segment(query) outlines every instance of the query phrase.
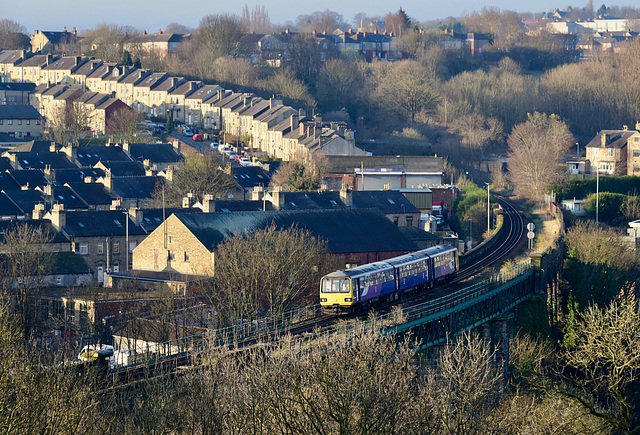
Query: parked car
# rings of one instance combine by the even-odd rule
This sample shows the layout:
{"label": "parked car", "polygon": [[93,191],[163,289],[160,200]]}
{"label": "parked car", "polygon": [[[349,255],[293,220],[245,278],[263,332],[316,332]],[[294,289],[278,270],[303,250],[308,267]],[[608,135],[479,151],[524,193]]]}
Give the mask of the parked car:
{"label": "parked car", "polygon": [[244,156],[240,156],[237,161],[242,166],[252,166],[252,161],[248,158]]}
{"label": "parked car", "polygon": [[192,139],[195,141],[203,141],[204,139],[203,135],[199,133],[195,134],[193,134]]}
{"label": "parked car", "polygon": [[235,161],[235,160],[237,156],[237,154],[235,152],[231,151],[228,153],[227,154],[228,158]]}
{"label": "parked car", "polygon": [[192,137],[194,134],[190,129],[186,128],[184,128],[183,131],[183,135],[188,137]]}
{"label": "parked car", "polygon": [[211,142],[210,144],[210,148],[213,150],[218,150],[218,144],[215,142]]}

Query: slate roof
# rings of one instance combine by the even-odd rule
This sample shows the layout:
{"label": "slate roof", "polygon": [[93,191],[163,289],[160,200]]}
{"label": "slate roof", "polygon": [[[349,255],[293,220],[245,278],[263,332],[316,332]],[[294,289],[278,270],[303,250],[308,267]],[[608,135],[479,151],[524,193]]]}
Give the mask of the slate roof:
{"label": "slate roof", "polygon": [[11,146],[17,144],[22,144],[27,142],[29,140],[22,138],[17,138],[6,133],[0,133],[0,146]]}
{"label": "slate roof", "polygon": [[300,228],[310,231],[314,236],[327,240],[330,253],[381,252],[416,251],[418,247],[403,235],[396,226],[379,211],[370,209],[338,209],[332,210],[255,212],[186,214],[180,213],[173,215],[184,224],[204,246],[210,250],[229,236],[267,227],[273,222],[279,228],[285,229],[295,225]]}
{"label": "slate roof", "polygon": [[21,190],[21,186],[18,183],[10,174],[6,173],[0,173],[0,191],[15,190]]}
{"label": "slate roof", "polygon": [[257,166],[241,166],[237,167],[232,167],[231,174],[239,185],[245,188],[250,188],[256,186],[268,186],[270,182],[270,176],[265,170]]}
{"label": "slate roof", "polygon": [[111,205],[113,198],[102,183],[91,183],[77,182],[75,183],[68,183],[64,184],[69,188],[79,197],[85,202],[90,205],[97,206]]}
{"label": "slate roof", "polygon": [[0,157],[0,171],[4,171],[12,168],[10,160],[8,157]]}
{"label": "slate roof", "polygon": [[28,83],[0,83],[0,90],[5,91],[17,91],[30,92],[34,90],[36,86],[34,83]]}
{"label": "slate roof", "polygon": [[100,161],[104,162],[123,161],[131,161],[128,155],[118,146],[91,146],[87,147],[78,148],[76,159],[82,166],[93,166]]}
{"label": "slate roof", "polygon": [[179,162],[185,159],[182,155],[177,153],[172,144],[164,143],[134,143],[129,145],[129,153],[131,157],[142,162],[146,159],[149,159],[152,163],[165,162]]}
{"label": "slate roof", "polygon": [[21,60],[21,50],[8,50],[4,51],[0,51],[0,63],[7,64],[9,63],[14,64]]}
{"label": "slate roof", "polygon": [[195,213],[202,213],[201,209],[191,207],[193,208],[165,208],[164,213],[162,208],[156,209],[142,209],[142,221],[140,224],[149,234],[164,222],[163,216],[168,217],[175,213],[182,213],[186,214]]}
{"label": "slate roof", "polygon": [[102,162],[102,161],[97,163],[94,167],[94,169],[108,169],[113,177],[120,177],[141,176],[145,176],[145,170],[141,162],[127,161],[116,161]]}
{"label": "slate roof", "polygon": [[41,153],[49,152],[51,144],[55,144],[58,150],[59,145],[54,142],[49,141],[37,140],[32,140],[9,151],[10,153],[25,152],[43,152]]}
{"label": "slate roof", "polygon": [[51,238],[49,243],[63,243],[68,242],[65,236],[56,231],[50,221],[43,220],[24,219],[26,220],[12,221],[0,221],[0,243],[4,242],[4,236],[7,232],[13,230],[18,225],[26,225],[30,227],[35,227],[38,231],[43,232]]}
{"label": "slate roof", "polygon": [[420,213],[420,210],[413,205],[401,192],[397,191],[388,190],[386,191],[356,191],[352,192],[353,196],[353,204],[359,208],[375,208],[386,214],[393,213]]}
{"label": "slate roof", "polygon": [[[66,224],[63,228],[68,235],[76,237],[118,236],[126,236],[126,223],[127,215],[121,210],[108,210],[100,211],[90,210],[88,211],[65,211],[66,217]],[[142,235],[146,234],[143,229],[130,220],[128,225],[129,235]]]}
{"label": "slate roof", "polygon": [[46,70],[70,70],[75,67],[84,63],[89,59],[80,57],[79,59],[75,57],[61,57],[50,63],[46,66],[41,69]]}
{"label": "slate roof", "polygon": [[609,135],[605,148],[621,148],[627,145],[628,139],[637,132],[633,130],[602,130],[585,146],[592,148],[601,148],[601,138],[603,134]]}
{"label": "slate roof", "polygon": [[355,169],[360,169],[362,163],[365,169],[402,169],[407,172],[429,172],[440,173],[444,170],[442,158],[429,156],[377,156],[326,156],[328,164],[327,173],[348,173],[353,174]]}
{"label": "slate roof", "polygon": [[112,189],[115,194],[120,198],[125,199],[134,199],[151,198],[156,189],[156,185],[163,182],[161,177],[153,177],[142,176],[138,177],[129,177],[113,178],[112,181],[113,184]]}
{"label": "slate roof", "polygon": [[8,197],[25,213],[32,213],[34,209],[36,204],[41,203],[45,203],[45,199],[41,192],[37,190],[11,190],[4,193]]}
{"label": "slate roof", "polygon": [[[41,67],[45,65],[49,62],[47,55],[35,55],[28,58],[18,63],[16,66],[21,68],[24,67]],[[54,57],[51,61],[55,61],[58,57]]]}
{"label": "slate roof", "polygon": [[97,168],[71,168],[67,169],[59,169],[55,170],[55,184],[62,185],[66,183],[77,183],[84,182],[84,178],[90,176],[94,181],[101,177],[105,176],[105,171],[101,169]]}
{"label": "slate roof", "polygon": [[51,203],[63,204],[65,210],[87,209],[88,205],[74,192],[67,186],[52,186],[52,194],[49,199]]}
{"label": "slate roof", "polygon": [[47,152],[16,153],[17,164],[18,163],[22,169],[44,169],[48,166],[53,169],[75,168],[76,166],[70,161],[68,159],[66,154],[61,152],[52,153],[47,151]]}
{"label": "slate roof", "polygon": [[6,196],[4,192],[0,192],[0,216],[17,216],[25,214],[19,207],[10,200],[8,196]]}
{"label": "slate roof", "polygon": [[0,105],[0,119],[39,119],[43,117],[40,114],[33,106],[29,105]]}
{"label": "slate roof", "polygon": [[8,174],[22,187],[29,187],[29,189],[34,189],[37,187],[42,187],[48,183],[43,171],[38,169],[18,170],[14,170],[12,169],[5,172]]}
{"label": "slate roof", "polygon": [[231,212],[257,212],[266,211],[273,211],[274,209],[272,203],[268,201],[254,201],[246,200],[248,201],[230,200],[218,200],[213,202],[211,206],[213,211],[226,213]]}

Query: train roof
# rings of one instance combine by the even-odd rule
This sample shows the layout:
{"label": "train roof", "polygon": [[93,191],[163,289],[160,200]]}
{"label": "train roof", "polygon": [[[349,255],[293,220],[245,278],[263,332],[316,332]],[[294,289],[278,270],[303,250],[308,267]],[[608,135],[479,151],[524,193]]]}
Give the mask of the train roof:
{"label": "train roof", "polygon": [[401,256],[386,260],[385,261],[393,266],[398,267],[402,265],[426,260],[428,257],[423,251],[419,251],[414,253],[406,254]]}
{"label": "train roof", "polygon": [[434,257],[445,253],[457,251],[456,247],[452,247],[447,245],[438,245],[420,251],[418,252],[424,253],[424,254],[429,256],[430,257]]}
{"label": "train roof", "polygon": [[392,269],[392,265],[385,261],[380,261],[363,265],[350,269],[346,269],[339,271],[334,272],[324,276],[330,278],[334,278],[347,277],[351,278],[360,276],[364,274],[369,274],[369,273]]}

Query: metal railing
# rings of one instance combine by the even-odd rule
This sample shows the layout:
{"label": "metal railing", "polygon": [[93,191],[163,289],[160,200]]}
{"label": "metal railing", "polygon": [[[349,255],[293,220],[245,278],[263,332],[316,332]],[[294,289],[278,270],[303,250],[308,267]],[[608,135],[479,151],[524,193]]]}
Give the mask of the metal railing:
{"label": "metal railing", "polygon": [[[437,316],[480,298],[498,288],[532,271],[531,261],[526,261],[486,280],[451,294],[413,306],[393,311],[366,321],[353,323],[313,334],[290,342],[291,345],[300,346],[329,339],[337,334],[351,334],[356,332],[379,331],[383,333],[394,333],[399,325],[410,326],[412,322],[422,322],[428,318]],[[127,351],[133,355],[124,363],[118,361],[118,354],[116,351],[116,368],[128,368],[163,358],[174,357],[191,352],[203,350],[208,347],[216,347],[223,346],[269,333],[275,333],[305,321],[318,317],[323,314],[321,305],[317,304],[294,310],[274,316],[252,321],[243,321],[235,325],[205,333],[153,345],[147,345]]]}

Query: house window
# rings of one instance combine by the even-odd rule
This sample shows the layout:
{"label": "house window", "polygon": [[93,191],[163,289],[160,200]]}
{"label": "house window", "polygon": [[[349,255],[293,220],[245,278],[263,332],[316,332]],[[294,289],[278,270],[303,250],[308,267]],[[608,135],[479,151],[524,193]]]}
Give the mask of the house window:
{"label": "house window", "polygon": [[116,273],[120,272],[119,271],[119,264],[114,264],[113,268],[113,272]]}
{"label": "house window", "polygon": [[609,148],[608,151],[608,155],[609,157],[613,157],[614,155],[614,150],[613,148]]}
{"label": "house window", "polygon": [[169,243],[173,243],[174,239],[173,241],[173,236],[169,236]]}
{"label": "house window", "polygon": [[3,125],[4,124],[4,120],[0,119],[0,125]]}
{"label": "house window", "polygon": [[113,244],[113,252],[114,254],[118,254],[119,252],[119,241],[114,241]]}
{"label": "house window", "polygon": [[30,125],[30,120],[26,120],[26,125]]}
{"label": "house window", "polygon": [[633,155],[634,158],[636,158],[640,157],[640,151],[634,150]]}
{"label": "house window", "polygon": [[97,246],[97,253],[99,254],[103,254],[104,252],[104,244],[103,242],[99,242]]}
{"label": "house window", "polygon": [[63,279],[62,275],[57,275],[56,278],[56,285],[61,286],[63,283]]}
{"label": "house window", "polygon": [[22,120],[20,120],[22,119],[18,120],[18,125],[22,125]]}
{"label": "house window", "polygon": [[398,226],[398,223],[399,219],[396,215],[396,217],[394,217],[393,221],[396,226]]}
{"label": "house window", "polygon": [[11,119],[9,119],[7,123],[9,125],[13,125],[13,120]]}
{"label": "house window", "polygon": [[170,261],[175,260],[175,252],[171,250],[169,250],[168,253],[168,260]]}
{"label": "house window", "polygon": [[409,216],[406,217],[407,226],[412,226],[413,222],[413,217]]}
{"label": "house window", "polygon": [[186,252],[185,250],[184,255],[184,260],[185,262],[189,262],[190,260],[190,256],[189,252]]}
{"label": "house window", "polygon": [[87,242],[84,242],[80,243],[80,254],[83,255],[87,255],[88,253],[88,244]]}

